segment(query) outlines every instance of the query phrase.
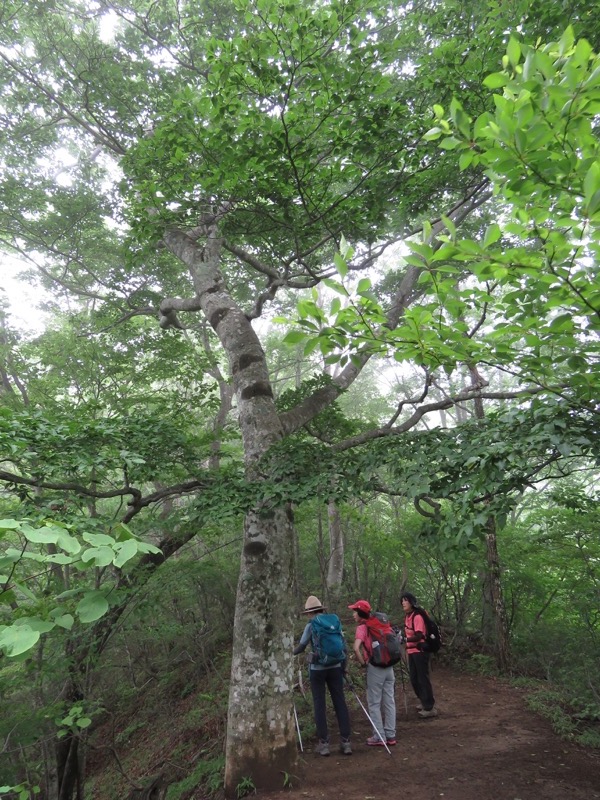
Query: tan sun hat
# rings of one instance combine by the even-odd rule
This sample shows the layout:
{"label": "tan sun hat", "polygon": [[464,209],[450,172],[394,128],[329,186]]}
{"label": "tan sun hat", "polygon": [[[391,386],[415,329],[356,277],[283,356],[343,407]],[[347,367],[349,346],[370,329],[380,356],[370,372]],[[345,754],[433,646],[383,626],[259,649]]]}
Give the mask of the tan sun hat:
{"label": "tan sun hat", "polygon": [[320,600],[316,596],[310,595],[307,599],[305,603],[305,610],[301,613],[310,613],[325,610]]}

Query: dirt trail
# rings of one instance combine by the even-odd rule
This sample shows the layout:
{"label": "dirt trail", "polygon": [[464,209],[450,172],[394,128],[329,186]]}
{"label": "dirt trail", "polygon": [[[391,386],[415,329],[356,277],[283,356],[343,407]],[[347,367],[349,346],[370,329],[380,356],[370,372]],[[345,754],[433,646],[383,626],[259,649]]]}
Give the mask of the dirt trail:
{"label": "dirt trail", "polygon": [[344,757],[337,753],[338,737],[334,717],[330,722],[332,754],[329,758],[313,755],[314,741],[307,741],[298,772],[301,781],[290,790],[273,793],[258,793],[263,800],[338,800],[379,800],[386,797],[402,800],[584,800],[600,799],[600,754],[560,740],[552,731],[549,724],[526,707],[523,692],[495,679],[461,674],[437,666],[432,676],[439,714],[437,718],[425,720],[418,718],[412,691],[407,687],[408,716],[405,712],[401,681],[397,679],[397,746],[391,749],[391,758],[383,748],[368,747],[363,743],[370,732],[369,725],[351,693],[347,695],[353,722],[353,755]]}

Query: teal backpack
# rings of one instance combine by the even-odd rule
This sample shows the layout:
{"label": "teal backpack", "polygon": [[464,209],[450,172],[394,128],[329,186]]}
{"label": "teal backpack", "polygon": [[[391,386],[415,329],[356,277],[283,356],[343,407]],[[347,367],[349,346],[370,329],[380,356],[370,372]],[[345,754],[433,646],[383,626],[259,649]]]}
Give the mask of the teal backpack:
{"label": "teal backpack", "polygon": [[339,617],[334,614],[317,614],[311,621],[311,634],[313,657],[313,662],[324,666],[332,666],[346,660],[346,646]]}

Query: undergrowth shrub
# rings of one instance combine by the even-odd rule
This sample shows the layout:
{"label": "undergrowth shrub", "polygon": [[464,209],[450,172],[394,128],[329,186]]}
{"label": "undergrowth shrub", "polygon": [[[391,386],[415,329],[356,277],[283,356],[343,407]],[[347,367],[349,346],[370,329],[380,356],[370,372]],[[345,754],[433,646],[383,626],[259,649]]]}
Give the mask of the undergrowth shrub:
{"label": "undergrowth shrub", "polygon": [[206,797],[214,796],[223,786],[225,760],[224,755],[218,755],[206,760],[199,761],[193,771],[182,780],[171,784],[168,788],[165,800],[189,800],[200,788]]}

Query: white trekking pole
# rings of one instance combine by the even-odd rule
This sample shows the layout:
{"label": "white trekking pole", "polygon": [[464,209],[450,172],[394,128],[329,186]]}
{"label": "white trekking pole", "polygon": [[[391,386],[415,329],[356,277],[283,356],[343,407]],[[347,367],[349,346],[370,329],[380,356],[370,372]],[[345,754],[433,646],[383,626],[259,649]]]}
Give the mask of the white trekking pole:
{"label": "white trekking pole", "polygon": [[[296,728],[298,738],[299,742],[300,751],[304,752],[303,744],[302,740],[296,706],[293,702],[293,709]],[[303,697],[306,699],[306,694],[303,681],[302,674],[302,669],[298,667],[298,681],[297,685]]]}
{"label": "white trekking pole", "polygon": [[392,756],[392,754],[387,744],[386,740],[378,729],[374,723],[367,710],[354,689],[353,684],[349,680],[345,674],[344,676],[347,684],[349,688],[365,714],[368,720],[371,724],[389,755]]}
{"label": "white trekking pole", "polygon": [[293,704],[293,709],[295,722],[300,749],[301,752],[304,752],[303,745],[299,723],[297,712],[295,704]]}

